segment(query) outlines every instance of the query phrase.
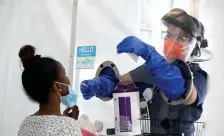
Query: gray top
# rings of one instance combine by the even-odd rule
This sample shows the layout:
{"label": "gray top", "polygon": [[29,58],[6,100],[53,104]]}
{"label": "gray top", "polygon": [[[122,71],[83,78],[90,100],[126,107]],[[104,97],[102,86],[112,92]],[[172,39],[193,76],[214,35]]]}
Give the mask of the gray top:
{"label": "gray top", "polygon": [[[199,119],[201,115],[202,109],[201,105],[197,106],[191,105],[175,105],[177,106],[170,105],[163,100],[161,96],[158,88],[154,90],[154,94],[151,103],[148,105],[151,119],[162,120],[165,118],[169,118],[172,120],[178,120],[185,121],[185,123],[178,123],[178,124],[173,122],[172,128],[173,132],[178,132],[185,133],[186,136],[191,136],[192,132],[193,134],[195,130],[193,123],[186,123],[187,121],[189,122],[193,122]],[[153,85],[153,80],[152,78],[147,71],[145,65],[142,65],[129,72],[134,82],[140,82],[145,83],[151,85]],[[166,130],[161,127],[156,123],[158,125],[155,125],[151,124],[151,132],[158,133],[162,133],[164,134],[169,133]],[[140,92],[141,94],[141,89]]]}
{"label": "gray top", "polygon": [[133,81],[136,82],[140,82],[152,85],[153,84],[154,84],[151,76],[149,76],[149,75],[146,68],[144,64],[131,71],[129,73],[131,76]]}

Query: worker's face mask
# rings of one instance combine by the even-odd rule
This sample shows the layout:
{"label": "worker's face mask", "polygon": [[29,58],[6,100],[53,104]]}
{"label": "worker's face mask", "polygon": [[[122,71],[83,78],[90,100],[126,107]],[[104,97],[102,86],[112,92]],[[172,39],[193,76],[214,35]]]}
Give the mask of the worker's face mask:
{"label": "worker's face mask", "polygon": [[164,40],[164,54],[167,59],[176,58],[180,58],[182,55],[182,49],[180,44],[176,43],[169,39],[168,40]]}
{"label": "worker's face mask", "polygon": [[161,35],[164,40],[164,50],[163,48],[165,58],[170,62],[174,60],[175,59],[180,59],[184,61],[187,61],[189,58],[195,46],[196,42],[195,38],[193,38],[190,34],[183,30],[173,25],[170,25],[169,23],[167,30],[162,31],[162,33]]}
{"label": "worker's face mask", "polygon": [[[74,91],[70,85],[68,85],[61,83],[57,82],[58,84],[63,85],[67,87],[68,87],[68,94],[64,96],[61,96],[60,93],[58,93],[61,99],[62,104],[63,104],[67,107],[72,107],[76,105],[77,99],[77,95]],[[61,88],[60,90],[62,91]]]}

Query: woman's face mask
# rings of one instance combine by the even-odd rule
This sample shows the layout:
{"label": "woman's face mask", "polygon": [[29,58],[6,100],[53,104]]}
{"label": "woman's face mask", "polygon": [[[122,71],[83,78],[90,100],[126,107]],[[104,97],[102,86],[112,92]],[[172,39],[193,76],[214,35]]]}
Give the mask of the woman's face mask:
{"label": "woman's face mask", "polygon": [[68,87],[68,94],[64,96],[61,96],[59,92],[58,93],[61,99],[62,104],[63,104],[67,107],[72,107],[76,105],[77,99],[77,95],[74,91],[70,85],[68,85],[61,83],[57,82],[58,84],[63,85]]}

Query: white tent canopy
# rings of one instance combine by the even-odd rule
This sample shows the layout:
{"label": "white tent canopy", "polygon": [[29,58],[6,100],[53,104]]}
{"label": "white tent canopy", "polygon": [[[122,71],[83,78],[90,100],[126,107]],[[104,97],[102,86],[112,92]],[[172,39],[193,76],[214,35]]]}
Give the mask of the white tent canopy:
{"label": "white tent canopy", "polygon": [[[22,67],[18,55],[19,48],[26,44],[31,44],[36,47],[39,54],[52,57],[60,61],[68,71],[69,69],[70,45],[70,40],[72,46],[96,45],[97,49],[96,61],[96,65],[95,69],[81,70],[70,69],[69,76],[74,72],[73,82],[75,90],[79,93],[78,103],[81,113],[87,113],[92,121],[99,120],[104,123],[104,128],[110,128],[114,127],[113,120],[113,106],[112,101],[108,102],[102,102],[101,100],[94,98],[88,101],[84,101],[79,91],[79,85],[82,80],[94,77],[97,66],[105,60],[112,60],[118,67],[121,74],[125,73],[141,64],[142,60],[136,63],[127,55],[117,55],[116,50],[116,45],[125,37],[131,35],[136,35],[157,48],[161,52],[162,42],[160,35],[160,17],[167,12],[173,7],[180,7],[199,17],[205,25],[206,31],[206,35],[210,43],[210,48],[212,51],[211,44],[216,44],[214,41],[218,38],[213,36],[214,32],[212,28],[216,22],[212,21],[213,18],[208,19],[205,13],[214,11],[215,8],[209,8],[205,5],[212,1],[205,0],[203,5],[197,13],[192,7],[193,0],[183,0],[181,5],[181,2],[170,0],[115,0],[79,0],[78,4],[76,26],[74,27],[75,22],[72,23],[72,8],[76,7],[71,0],[2,0],[0,3],[0,57],[1,66],[0,75],[0,85],[3,89],[0,92],[0,136],[15,136],[23,119],[27,116],[33,114],[39,106],[29,101],[22,90],[21,79]],[[206,70],[210,73],[209,63],[202,64]],[[207,104],[206,110],[212,105]],[[217,27],[223,27],[221,23]],[[105,129],[104,130],[102,134],[105,134]],[[148,31],[140,31],[143,29]],[[72,29],[72,38],[71,36]]]}

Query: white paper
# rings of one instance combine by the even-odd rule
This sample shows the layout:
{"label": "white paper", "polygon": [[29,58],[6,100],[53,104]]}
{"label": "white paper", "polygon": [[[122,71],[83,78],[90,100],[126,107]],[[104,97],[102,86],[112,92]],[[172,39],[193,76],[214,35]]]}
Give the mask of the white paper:
{"label": "white paper", "polygon": [[132,53],[128,53],[128,55],[132,58],[133,62],[134,60],[137,64],[139,56],[135,55],[137,54]]}
{"label": "white paper", "polygon": [[[137,54],[131,53],[127,53],[130,58],[135,62],[137,63],[138,61],[139,56],[135,55]],[[120,53],[116,54],[119,55],[120,55]]]}

